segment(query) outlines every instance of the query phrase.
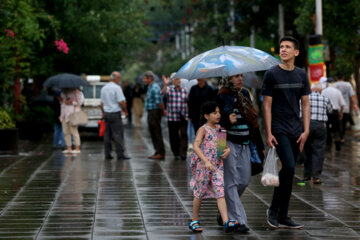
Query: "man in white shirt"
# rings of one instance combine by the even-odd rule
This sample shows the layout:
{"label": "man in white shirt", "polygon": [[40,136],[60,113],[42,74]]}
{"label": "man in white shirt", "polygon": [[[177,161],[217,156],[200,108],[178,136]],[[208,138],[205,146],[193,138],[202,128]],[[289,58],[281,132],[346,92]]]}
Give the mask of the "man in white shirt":
{"label": "man in white shirt", "polygon": [[341,149],[340,141],[341,137],[340,126],[341,120],[343,117],[343,111],[345,103],[345,102],[340,91],[336,88],[328,84],[333,82],[333,78],[328,77],[330,78],[322,78],[320,81],[324,83],[326,87],[322,92],[322,95],[330,99],[333,108],[332,112],[328,114],[327,129],[327,145],[330,146],[332,145],[332,135],[334,138],[335,145],[337,151],[340,151]]}
{"label": "man in white shirt", "polygon": [[345,101],[345,104],[343,112],[343,118],[340,126],[341,130],[341,140],[342,144],[344,141],[344,137],[346,129],[347,122],[351,121],[350,120],[350,107],[355,111],[353,112],[358,112],[357,101],[352,85],[348,82],[344,82],[344,76],[342,73],[338,73],[337,76],[337,81],[334,85],[336,88],[340,90]]}
{"label": "man in white shirt", "polygon": [[126,160],[131,159],[124,154],[125,150],[124,146],[123,133],[123,127],[121,115],[121,110],[125,111],[125,116],[128,116],[125,97],[122,90],[120,86],[121,76],[119,72],[113,71],[110,76],[110,82],[104,86],[101,90],[100,98],[101,102],[100,106],[105,123],[106,128],[105,129],[104,141],[105,155],[106,160],[112,159],[111,153],[112,147],[111,138],[113,138],[115,142],[115,146],[118,160]]}

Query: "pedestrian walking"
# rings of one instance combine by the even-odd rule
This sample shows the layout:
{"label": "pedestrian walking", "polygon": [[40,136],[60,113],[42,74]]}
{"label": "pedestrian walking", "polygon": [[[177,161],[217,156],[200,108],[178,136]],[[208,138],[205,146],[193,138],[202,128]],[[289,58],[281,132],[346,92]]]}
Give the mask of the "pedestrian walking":
{"label": "pedestrian walking", "polygon": [[172,86],[168,86],[171,78],[177,73],[173,73],[169,79],[164,76],[162,76],[164,83],[163,87],[162,92],[165,96],[166,100],[166,115],[168,123],[170,146],[176,160],[183,159],[181,160],[186,160],[187,155],[188,139],[187,133],[188,117],[187,93],[185,88],[181,87],[181,80],[178,78],[172,79]]}
{"label": "pedestrian walking", "polygon": [[128,124],[131,125],[132,123],[132,113],[133,95],[133,89],[131,85],[126,81],[124,81],[122,87],[124,95],[125,96],[127,109],[128,117],[127,116]]}
{"label": "pedestrian walking", "polygon": [[322,95],[330,99],[332,106],[332,112],[328,114],[327,129],[327,139],[326,144],[331,148],[333,140],[337,151],[341,150],[341,121],[343,117],[343,110],[345,105],[345,101],[341,93],[338,89],[331,85],[333,82],[333,78],[329,77],[329,78],[323,77],[319,80],[322,82],[323,88]]}
{"label": "pedestrian walking", "polygon": [[342,118],[340,127],[341,131],[341,138],[340,142],[343,143],[345,142],[345,135],[347,124],[350,120],[351,117],[350,112],[351,107],[356,114],[358,111],[357,100],[352,85],[348,82],[344,82],[345,78],[343,73],[339,72],[338,74],[337,72],[337,80],[334,85],[336,88],[340,90],[345,101],[345,103],[343,113],[343,118]]}
{"label": "pedestrian walking", "polygon": [[200,224],[199,215],[202,199],[215,198],[217,199],[217,203],[223,222],[224,229],[227,233],[237,228],[239,223],[233,220],[229,220],[227,213],[227,209],[224,194],[223,159],[226,159],[230,152],[229,147],[226,147],[222,155],[218,158],[217,149],[217,130],[221,128],[219,124],[221,116],[219,107],[216,102],[207,102],[202,105],[201,114],[201,121],[202,125],[197,132],[194,144],[194,152],[191,157],[191,161],[192,177],[190,185],[193,190],[194,199],[193,202],[193,217],[188,227],[194,232],[202,232],[203,229]]}
{"label": "pedestrian walking", "polygon": [[214,101],[215,99],[215,92],[206,82],[204,78],[200,79],[198,79],[198,84],[191,87],[189,95],[188,103],[189,113],[189,117],[191,121],[193,124],[195,132],[197,132],[197,131],[200,126],[199,122],[200,116],[200,111],[202,104],[208,101]]}
{"label": "pedestrian walking", "polygon": [[326,146],[326,123],[328,119],[327,113],[328,115],[332,110],[331,100],[321,94],[322,90],[322,85],[318,82],[314,82],[311,87],[311,94],[309,95],[310,107],[310,129],[309,136],[305,144],[304,149],[306,157],[304,163],[304,171],[303,173],[304,179],[302,180],[307,181],[312,180],[314,184],[320,184],[321,182],[320,175],[322,171]]}
{"label": "pedestrian walking", "polygon": [[[76,154],[80,153],[80,136],[78,130],[78,126],[72,125],[69,118],[72,113],[76,111],[81,111],[82,97],[81,91],[77,88],[63,88],[61,94],[61,111],[60,120],[62,124],[62,128],[64,135],[65,141],[67,148],[63,153],[72,153]],[[75,146],[75,150],[72,150],[72,142],[71,137],[73,137]]]}
{"label": "pedestrian walking", "polygon": [[148,71],[144,73],[143,78],[144,83],[148,86],[145,102],[145,109],[148,114],[147,119],[149,130],[155,151],[155,153],[147,158],[158,160],[164,160],[165,156],[165,149],[162,135],[161,122],[162,117],[164,114],[164,105],[162,101],[161,90],[158,84],[154,81],[155,77],[153,71]]}
{"label": "pedestrian walking", "polygon": [[112,148],[112,137],[115,142],[115,148],[117,156],[117,160],[127,160],[131,158],[125,155],[124,138],[124,132],[122,120],[122,110],[127,118],[128,115],[127,110],[126,100],[122,90],[120,86],[121,80],[121,76],[119,72],[115,71],[110,74],[110,82],[103,86],[100,93],[100,99],[101,101],[100,106],[105,123],[104,145],[105,155],[105,159],[109,160],[113,158],[111,154]]}
{"label": "pedestrian walking", "polygon": [[[227,134],[227,144],[231,150],[229,156],[224,162],[225,197],[228,208],[227,210],[229,218],[237,221],[240,223],[238,231],[243,232],[249,231],[247,224],[247,218],[245,210],[240,198],[247,187],[251,179],[251,161],[250,140],[257,144],[259,152],[259,156],[263,155],[264,146],[259,129],[258,118],[257,114],[251,102],[249,92],[244,88],[242,88],[243,80],[243,75],[239,74],[234,76],[228,77],[222,79],[217,100],[221,110],[221,126],[226,128]],[[222,222],[218,219],[219,224]]]}
{"label": "pedestrian walking", "polygon": [[[188,121],[187,131],[188,141],[188,149],[192,150],[193,148],[193,142],[195,138],[195,133],[193,124],[189,118]],[[181,79],[181,87],[185,87],[187,92],[187,98],[189,95],[191,87],[198,84],[198,83],[197,79],[189,80],[185,79]]]}
{"label": "pedestrian walking", "polygon": [[[307,138],[309,134],[310,110],[309,98],[310,90],[309,82],[306,72],[294,65],[295,57],[299,55],[299,46],[298,42],[295,38],[286,36],[280,40],[280,53],[281,63],[267,71],[265,74],[262,89],[265,126],[267,138],[267,145],[271,148],[276,146],[276,150],[282,164],[281,170],[279,173],[279,179],[280,183],[279,187],[275,187],[272,201],[270,207],[267,212],[267,223],[274,228],[283,227],[298,229],[304,226],[293,221],[288,215],[288,211],[292,189],[293,179],[298,154],[302,151]],[[302,107],[302,123],[300,117],[300,98]]]}
{"label": "pedestrian walking", "polygon": [[63,130],[62,131],[62,126],[59,118],[61,114],[61,104],[60,106],[61,98],[61,91],[59,90],[57,91],[55,91],[53,102],[54,120],[54,129],[53,144],[53,148],[56,149],[58,148],[65,149],[66,147]]}
{"label": "pedestrian walking", "polygon": [[143,102],[144,100],[144,90],[141,85],[140,83],[136,83],[134,88],[133,91],[133,111],[135,123],[136,128],[141,126],[141,118],[143,114],[144,110]]}

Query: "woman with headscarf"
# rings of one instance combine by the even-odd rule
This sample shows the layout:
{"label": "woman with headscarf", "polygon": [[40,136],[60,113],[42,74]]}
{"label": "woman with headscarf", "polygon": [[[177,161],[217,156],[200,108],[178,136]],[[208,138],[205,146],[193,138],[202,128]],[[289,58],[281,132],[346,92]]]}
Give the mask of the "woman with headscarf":
{"label": "woman with headscarf", "polygon": [[239,221],[240,225],[237,231],[244,232],[249,231],[246,214],[240,198],[250,181],[252,173],[250,158],[251,158],[250,143],[253,142],[257,147],[259,157],[263,158],[263,152],[264,146],[259,129],[258,116],[252,104],[249,93],[246,89],[242,88],[243,80],[242,73],[234,76],[224,78],[221,80],[219,93],[217,97],[217,101],[221,110],[221,126],[227,130],[227,144],[231,150],[228,158],[224,160],[224,171],[225,197],[228,208],[228,213],[229,219],[233,219]]}

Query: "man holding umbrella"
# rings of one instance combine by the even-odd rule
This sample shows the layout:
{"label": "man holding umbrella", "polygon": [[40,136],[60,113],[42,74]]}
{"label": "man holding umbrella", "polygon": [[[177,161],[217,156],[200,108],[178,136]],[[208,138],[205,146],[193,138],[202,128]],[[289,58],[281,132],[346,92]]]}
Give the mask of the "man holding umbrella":
{"label": "man holding umbrella", "polygon": [[[283,226],[287,228],[300,229],[305,225],[295,223],[288,216],[288,210],[291,194],[297,156],[302,151],[309,134],[310,118],[310,105],[309,101],[310,87],[306,72],[294,65],[295,57],[299,55],[299,45],[297,40],[292,37],[283,37],[280,41],[280,57],[282,61],[279,65],[273,67],[265,73],[262,91],[264,98],[264,116],[267,139],[267,145],[271,148],[276,146],[276,150],[282,164],[282,168],[279,174],[279,179],[280,183],[279,187],[275,187],[271,205],[267,212],[267,222],[271,227],[276,228]],[[300,117],[300,108],[299,100],[301,100],[302,112],[302,123]]]}

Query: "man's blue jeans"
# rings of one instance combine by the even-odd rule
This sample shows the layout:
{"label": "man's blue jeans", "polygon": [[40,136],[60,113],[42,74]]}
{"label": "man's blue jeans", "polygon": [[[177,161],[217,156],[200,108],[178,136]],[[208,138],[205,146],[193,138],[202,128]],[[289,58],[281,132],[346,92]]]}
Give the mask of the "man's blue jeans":
{"label": "man's blue jeans", "polygon": [[58,147],[60,145],[62,147],[66,147],[65,143],[64,136],[62,129],[62,125],[58,123],[55,123],[54,126],[54,130],[53,145],[54,147]]}
{"label": "man's blue jeans", "polygon": [[284,134],[273,134],[279,145],[275,145],[277,153],[280,159],[282,166],[281,171],[279,173],[279,180],[280,184],[279,187],[275,187],[272,201],[270,209],[278,213],[279,218],[283,218],[287,217],[289,204],[292,190],[293,178],[295,172],[296,160],[298,156],[299,152],[299,143],[296,144],[297,138],[290,137]]}

